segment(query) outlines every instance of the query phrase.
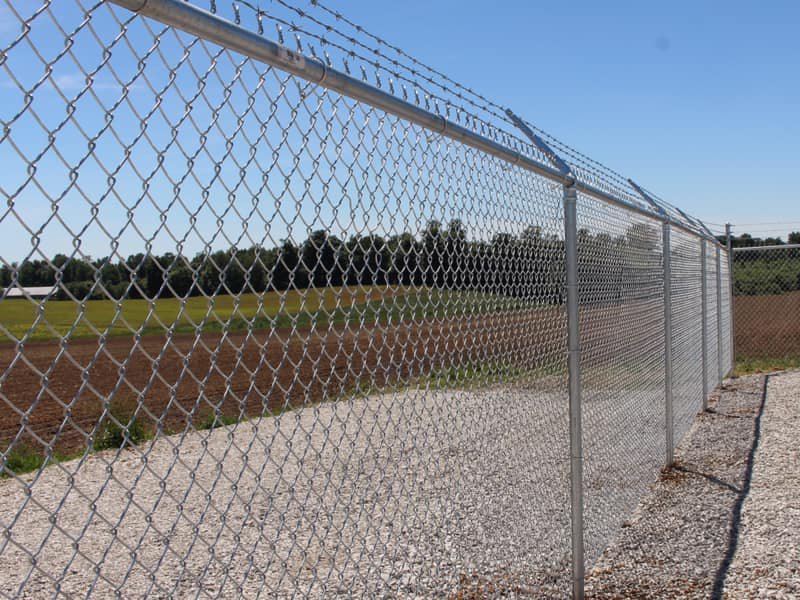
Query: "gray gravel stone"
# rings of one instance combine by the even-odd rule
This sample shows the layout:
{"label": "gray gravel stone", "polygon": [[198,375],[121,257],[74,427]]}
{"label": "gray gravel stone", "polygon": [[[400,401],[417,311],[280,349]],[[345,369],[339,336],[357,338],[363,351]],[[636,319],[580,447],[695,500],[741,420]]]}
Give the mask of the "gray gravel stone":
{"label": "gray gravel stone", "polygon": [[800,371],[770,376],[766,401],[761,424],[761,434],[753,468],[751,488],[742,508],[739,540],[736,553],[725,580],[724,598],[800,598],[800,478],[800,444],[797,439],[800,432]]}
{"label": "gray gravel stone", "polygon": [[0,559],[0,596],[55,597],[57,588],[65,597],[113,597],[118,591],[124,598],[267,597],[448,597],[480,597],[486,589],[517,595],[525,586],[547,596],[564,596],[569,587],[569,540],[567,415],[563,392],[504,387],[495,389],[413,392],[321,404],[224,428],[161,438],[140,449],[99,452],[81,463],[71,461],[16,480],[0,480],[0,524],[8,537]]}
{"label": "gray gravel stone", "polygon": [[754,428],[762,398],[762,376],[750,376],[726,381],[710,400],[708,412],[701,413],[676,450],[676,467],[664,472],[610,545],[587,574],[586,589],[589,598],[709,598],[715,590],[720,569],[729,545],[729,530],[733,511],[745,480],[748,457],[754,437]]}
{"label": "gray gravel stone", "polygon": [[[562,392],[500,388],[491,390],[412,393],[325,404],[217,430],[159,439],[142,451],[105,452],[24,477],[0,482],[0,519],[8,539],[0,566],[0,595],[14,595],[24,581],[26,598],[53,597],[56,588],[66,595],[109,597],[119,590],[124,597],[287,596],[298,585],[312,597],[352,596],[420,598],[567,597],[569,588],[569,531],[566,405]],[[729,544],[732,511],[741,497],[762,393],[760,376],[728,380],[677,448],[677,467],[664,473],[587,575],[587,596],[597,598],[708,598],[715,589]],[[739,550],[728,573],[727,597],[790,597],[798,595],[797,490],[798,373],[773,379],[750,496],[744,506]],[[619,494],[624,474],[597,478],[592,489],[598,497]],[[620,426],[612,417],[597,423],[598,431]],[[634,394],[620,393],[617,402],[641,402]],[[647,425],[656,434],[663,425],[655,421]]]}

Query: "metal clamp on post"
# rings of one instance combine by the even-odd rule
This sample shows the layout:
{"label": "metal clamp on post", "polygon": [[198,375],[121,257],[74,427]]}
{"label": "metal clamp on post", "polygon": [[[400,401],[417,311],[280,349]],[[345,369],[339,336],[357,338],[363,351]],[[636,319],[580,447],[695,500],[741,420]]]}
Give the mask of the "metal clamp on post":
{"label": "metal clamp on post", "polygon": [[512,121],[563,176],[563,195],[566,273],[568,342],[569,409],[570,451],[570,487],[571,503],[573,598],[584,599],[584,562],[583,489],[582,482],[583,474],[581,384],[580,360],[579,305],[577,241],[577,191],[575,187],[575,179],[569,166],[511,110],[507,109],[506,114]]}

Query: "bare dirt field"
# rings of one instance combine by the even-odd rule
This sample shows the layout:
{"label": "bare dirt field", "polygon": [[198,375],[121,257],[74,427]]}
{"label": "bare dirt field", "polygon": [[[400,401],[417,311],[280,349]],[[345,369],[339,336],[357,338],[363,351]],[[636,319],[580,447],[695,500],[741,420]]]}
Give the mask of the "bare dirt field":
{"label": "bare dirt field", "polygon": [[[561,362],[563,315],[558,308],[541,309],[478,317],[383,324],[341,325],[314,329],[202,334],[132,338],[84,339],[26,344],[22,353],[12,344],[0,346],[1,393],[9,406],[0,413],[0,445],[15,439],[22,426],[36,447],[55,440],[56,449],[67,452],[88,446],[88,437],[109,404],[128,413],[140,405],[139,419],[149,430],[182,431],[209,417],[217,406],[224,414],[235,417],[277,413],[287,408],[338,398],[358,385],[369,389],[423,375],[436,368],[498,363],[515,368],[535,368]],[[531,332],[530,336],[518,336],[519,331]]]}
{"label": "bare dirt field", "polygon": [[777,295],[763,296],[734,296],[734,311],[735,351],[737,358],[785,358],[791,356],[800,356],[800,291]]}

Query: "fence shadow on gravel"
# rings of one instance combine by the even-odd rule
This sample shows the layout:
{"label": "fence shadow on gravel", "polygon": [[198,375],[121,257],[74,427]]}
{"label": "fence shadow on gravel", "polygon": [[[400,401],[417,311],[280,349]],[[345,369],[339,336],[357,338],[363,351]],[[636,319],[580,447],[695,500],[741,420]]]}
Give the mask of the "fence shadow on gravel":
{"label": "fence shadow on gravel", "polygon": [[737,498],[732,510],[730,525],[728,533],[728,543],[724,557],[717,571],[711,596],[715,600],[720,600],[723,596],[725,579],[735,556],[739,538],[743,505],[749,493],[751,484],[756,451],[757,451],[761,432],[761,420],[767,398],[767,393],[770,375],[765,375],[763,379],[760,404],[754,422],[752,443],[748,456],[743,485],[737,491]]}

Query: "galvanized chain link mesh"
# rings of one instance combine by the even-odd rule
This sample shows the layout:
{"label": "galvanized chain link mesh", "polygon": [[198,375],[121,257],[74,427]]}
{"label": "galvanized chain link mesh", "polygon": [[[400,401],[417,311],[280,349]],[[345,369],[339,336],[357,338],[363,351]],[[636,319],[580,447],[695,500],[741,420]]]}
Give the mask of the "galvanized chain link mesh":
{"label": "galvanized chain link mesh", "polygon": [[733,274],[735,354],[736,360],[746,363],[777,359],[797,360],[800,356],[800,282],[800,246],[796,245],[733,248]]}
{"label": "galvanized chain link mesh", "polygon": [[706,329],[707,359],[705,367],[706,386],[709,391],[713,389],[718,382],[718,367],[719,335],[717,329],[717,288],[716,253],[713,244],[706,241],[706,268],[705,272],[706,278],[706,293],[705,297],[706,307]]}
{"label": "galvanized chain link mesh", "polygon": [[[260,32],[270,34],[273,30],[279,41],[296,50],[321,59],[331,65],[443,117],[450,119],[510,148],[546,162],[546,157],[515,128],[502,106],[413,57],[394,44],[369,32],[340,12],[317,0],[301,6],[282,0],[277,0],[267,5],[255,4],[247,0],[231,5],[210,0],[205,3],[212,12],[251,26]],[[577,180],[593,185],[639,207],[650,210],[649,204],[640,197],[624,176],[573,148],[531,123],[525,123],[544,139],[570,167]],[[683,215],[664,203],[673,221],[691,224]]]}
{"label": "galvanized chain link mesh", "polygon": [[688,431],[697,413],[701,409],[703,400],[702,312],[700,243],[696,237],[672,227],[670,232],[672,311],[673,393],[674,421],[674,440],[676,445]]}
{"label": "galvanized chain link mesh", "polygon": [[[106,2],[5,0],[0,9],[1,87],[0,338],[0,594],[4,597],[201,597],[501,595],[566,596],[570,589],[569,441],[566,348],[564,217],[560,184],[377,108]],[[583,360],[587,563],[598,556],[655,476],[665,456],[663,273],[660,220],[639,214],[651,208],[622,176],[537,130],[564,156],[577,178],[630,205],[628,210],[579,194],[580,325]],[[265,7],[205,2],[201,7],[462,125],[537,161],[547,157],[514,130],[501,108],[316,1],[305,8],[280,0]],[[699,254],[692,223],[672,210],[676,430],[687,429],[697,398]]]}
{"label": "galvanized chain link mesh", "polygon": [[587,563],[597,558],[657,475],[665,456],[663,283],[661,223],[613,208],[597,200],[581,195],[578,204],[582,366],[585,510]]}
{"label": "galvanized chain link mesh", "polygon": [[[721,343],[721,357],[723,376],[728,374],[734,368],[733,341],[732,335],[733,331],[732,314],[731,279],[729,259],[727,253],[721,253],[720,263],[721,301],[720,299],[722,314],[720,335]],[[798,273],[800,276],[800,269]]]}

